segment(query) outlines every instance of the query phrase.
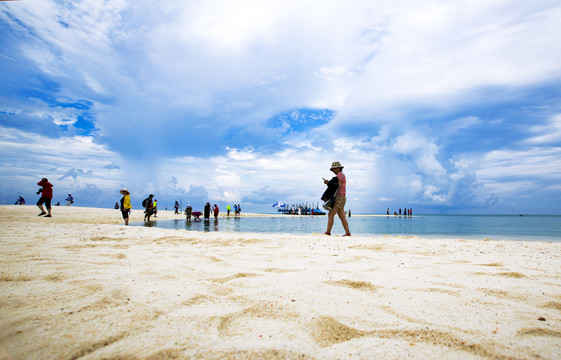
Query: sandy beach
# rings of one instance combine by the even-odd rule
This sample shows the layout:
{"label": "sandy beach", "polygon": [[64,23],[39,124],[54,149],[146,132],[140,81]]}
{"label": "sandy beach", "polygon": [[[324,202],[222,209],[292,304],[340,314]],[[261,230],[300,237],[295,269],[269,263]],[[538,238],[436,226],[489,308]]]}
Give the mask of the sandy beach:
{"label": "sandy beach", "polygon": [[[0,359],[393,359],[561,359],[561,243],[448,239],[439,240],[410,237],[329,237],[319,234],[302,235],[196,232],[124,225],[118,210],[72,207],[53,207],[53,218],[38,217],[38,208],[30,206],[0,206]],[[158,219],[185,218],[170,211],[159,211]],[[142,220],[142,212],[134,209],[131,221]]]}

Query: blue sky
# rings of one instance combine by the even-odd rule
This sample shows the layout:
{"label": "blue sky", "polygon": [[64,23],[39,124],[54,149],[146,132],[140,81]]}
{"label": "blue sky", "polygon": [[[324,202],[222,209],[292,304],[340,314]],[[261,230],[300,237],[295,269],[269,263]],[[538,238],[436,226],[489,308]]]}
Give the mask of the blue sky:
{"label": "blue sky", "polygon": [[347,207],[356,213],[384,213],[386,208],[411,207],[418,213],[514,213],[561,214],[561,21],[561,3],[554,1],[346,1],[128,1],[30,1],[0,2],[0,203],[11,204],[21,194],[31,203],[37,201],[36,182],[46,176],[54,185],[55,201],[61,201],[72,191],[77,205],[110,207],[120,198],[119,189],[128,186],[136,209],[147,194],[154,193],[161,206],[171,206],[176,199],[200,208],[208,201],[222,205],[240,203],[245,211],[269,212],[274,202],[319,201],[332,160],[342,162],[348,179]]}

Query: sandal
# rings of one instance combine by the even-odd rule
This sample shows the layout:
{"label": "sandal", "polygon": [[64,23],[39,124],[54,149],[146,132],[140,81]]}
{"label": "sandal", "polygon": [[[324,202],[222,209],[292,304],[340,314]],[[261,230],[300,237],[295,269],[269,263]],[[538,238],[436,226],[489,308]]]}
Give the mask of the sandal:
{"label": "sandal", "polygon": [[41,213],[36,216],[42,216],[48,213],[44,212],[41,212]]}

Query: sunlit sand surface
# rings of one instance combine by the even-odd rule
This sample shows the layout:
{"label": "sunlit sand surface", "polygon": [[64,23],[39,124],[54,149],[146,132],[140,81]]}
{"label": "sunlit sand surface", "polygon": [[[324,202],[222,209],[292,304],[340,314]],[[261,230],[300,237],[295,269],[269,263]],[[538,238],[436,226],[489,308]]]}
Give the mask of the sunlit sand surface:
{"label": "sunlit sand surface", "polygon": [[[221,359],[401,359],[405,358],[518,359],[561,359],[561,243],[472,240],[435,240],[412,237],[329,237],[319,234],[299,235],[199,232],[132,226],[124,227],[119,210],[55,206],[52,219],[39,217],[36,206],[0,206],[0,359],[180,359],[184,358]],[[184,218],[169,211],[159,211],[159,219]],[[143,212],[134,209],[131,221],[143,220]]]}

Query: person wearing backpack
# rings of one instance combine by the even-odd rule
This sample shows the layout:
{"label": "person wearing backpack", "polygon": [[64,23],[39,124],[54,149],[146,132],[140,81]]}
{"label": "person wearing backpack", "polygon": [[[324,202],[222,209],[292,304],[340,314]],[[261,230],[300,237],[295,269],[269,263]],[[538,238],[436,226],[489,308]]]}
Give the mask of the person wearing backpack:
{"label": "person wearing backpack", "polygon": [[154,203],[153,204],[153,199],[154,195],[152,194],[150,194],[148,198],[144,199],[142,203],[142,206],[145,207],[145,214],[144,221],[150,221],[150,217],[152,214]]}

